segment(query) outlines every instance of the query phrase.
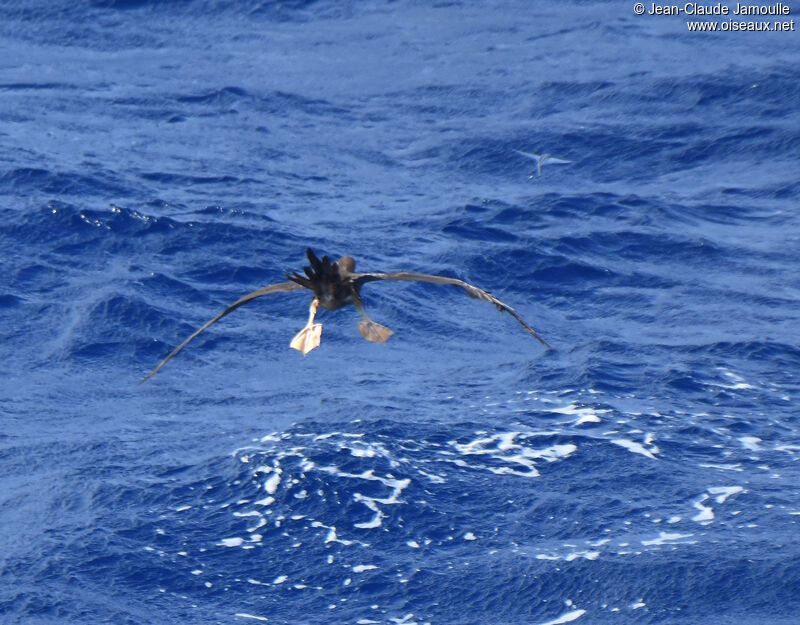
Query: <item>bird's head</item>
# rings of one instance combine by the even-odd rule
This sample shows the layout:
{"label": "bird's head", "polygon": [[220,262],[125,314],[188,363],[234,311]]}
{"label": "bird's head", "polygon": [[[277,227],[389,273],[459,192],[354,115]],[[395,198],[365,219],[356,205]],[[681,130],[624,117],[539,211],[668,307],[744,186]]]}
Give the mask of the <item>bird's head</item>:
{"label": "bird's head", "polygon": [[345,275],[349,273],[353,273],[355,269],[355,261],[352,257],[348,256],[343,256],[336,262],[336,266],[338,267],[340,275]]}

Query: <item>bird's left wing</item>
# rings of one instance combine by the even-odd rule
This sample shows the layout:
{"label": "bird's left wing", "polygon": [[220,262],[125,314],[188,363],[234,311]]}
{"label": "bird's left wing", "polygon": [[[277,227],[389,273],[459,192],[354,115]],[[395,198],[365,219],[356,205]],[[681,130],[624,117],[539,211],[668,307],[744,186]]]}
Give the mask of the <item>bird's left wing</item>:
{"label": "bird's left wing", "polygon": [[543,155],[538,154],[530,152],[528,152],[516,149],[513,149],[513,151],[521,155],[536,161],[538,162],[542,157]]}
{"label": "bird's left wing", "polygon": [[364,283],[381,280],[420,281],[432,283],[453,285],[462,288],[470,297],[490,302],[496,306],[498,310],[507,312],[513,317],[534,337],[545,347],[550,348],[549,344],[532,328],[528,325],[514,309],[490,293],[471,284],[459,279],[435,275],[403,272],[395,273],[365,273],[353,274],[353,281],[358,288]]}
{"label": "bird's left wing", "polygon": [[168,361],[176,355],[193,339],[209,327],[239,307],[259,297],[273,293],[285,292],[289,292],[306,288],[294,282],[284,282],[271,285],[247,294],[229,306],[219,314],[197,330],[179,345],[153,370],[143,379],[141,380],[140,384],[146,381],[156,374]]}

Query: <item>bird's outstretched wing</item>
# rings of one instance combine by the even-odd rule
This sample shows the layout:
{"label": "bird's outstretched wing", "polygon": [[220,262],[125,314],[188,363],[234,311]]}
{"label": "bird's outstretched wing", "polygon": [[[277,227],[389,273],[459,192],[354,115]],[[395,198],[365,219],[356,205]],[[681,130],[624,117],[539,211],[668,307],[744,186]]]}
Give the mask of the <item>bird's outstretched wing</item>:
{"label": "bird's outstretched wing", "polygon": [[536,161],[538,175],[541,176],[543,164],[570,164],[571,160],[556,158],[549,154],[538,154],[514,149],[513,151],[521,155]]}
{"label": "bird's outstretched wing", "polygon": [[514,309],[488,292],[462,280],[443,276],[405,272],[395,273],[358,273],[352,275],[353,281],[358,289],[364,283],[381,280],[420,281],[438,284],[447,284],[457,286],[465,290],[470,297],[490,302],[496,306],[498,310],[507,312],[513,317],[534,337],[545,347],[550,348],[549,344],[532,328],[528,325]]}
{"label": "bird's outstretched wing", "polygon": [[273,293],[288,292],[302,289],[306,287],[294,282],[283,282],[268,286],[250,293],[244,296],[229,306],[222,312],[198,329],[179,345],[154,369],[144,378],[141,380],[140,384],[146,381],[157,373],[167,362],[181,351],[188,343],[205,330],[237,308],[259,297]]}
{"label": "bird's outstretched wing", "polygon": [[515,149],[513,151],[521,155],[536,161],[538,162],[542,157],[544,155]]}

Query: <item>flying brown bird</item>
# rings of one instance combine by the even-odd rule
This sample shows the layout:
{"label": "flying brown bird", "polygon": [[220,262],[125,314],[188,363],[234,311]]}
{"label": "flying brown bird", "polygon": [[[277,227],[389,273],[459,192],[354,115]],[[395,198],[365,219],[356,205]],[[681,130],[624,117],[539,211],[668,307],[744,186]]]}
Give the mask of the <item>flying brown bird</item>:
{"label": "flying brown bird", "polygon": [[247,294],[232,304],[192,334],[172,351],[162,362],[141,381],[146,381],[158,372],[167,362],[181,351],[192,339],[237,308],[257,298],[274,293],[290,292],[305,289],[313,290],[314,298],[311,303],[308,323],[293,339],[290,346],[306,354],[320,344],[322,325],[314,321],[319,306],[327,310],[336,310],[349,304],[353,305],[364,319],[357,324],[362,335],[367,341],[384,343],[393,333],[390,329],[373,321],[367,316],[359,293],[362,286],[368,282],[384,280],[420,281],[458,286],[465,290],[470,297],[491,302],[501,311],[508,312],[534,337],[545,347],[551,347],[520,316],[514,309],[486,291],[459,279],[442,276],[406,272],[388,273],[355,273],[355,260],[346,255],[333,264],[327,255],[320,260],[309,247],[306,251],[310,266],[304,267],[305,277],[294,272],[285,276],[291,281],[274,284]]}

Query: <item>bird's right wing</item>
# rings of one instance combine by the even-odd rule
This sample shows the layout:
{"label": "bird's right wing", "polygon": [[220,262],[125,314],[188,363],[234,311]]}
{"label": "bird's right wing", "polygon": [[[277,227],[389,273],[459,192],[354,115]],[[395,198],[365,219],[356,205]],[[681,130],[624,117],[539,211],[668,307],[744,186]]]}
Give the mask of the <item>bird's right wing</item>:
{"label": "bird's right wing", "polygon": [[306,287],[294,282],[283,282],[268,286],[250,293],[244,296],[229,306],[219,314],[201,327],[192,334],[172,351],[166,358],[139,383],[142,384],[153,376],[171,359],[176,355],[193,339],[209,327],[239,307],[259,297],[273,293],[288,292],[302,289]]}
{"label": "bird's right wing", "polygon": [[368,282],[382,280],[417,281],[421,281],[438,284],[447,284],[460,287],[471,297],[493,303],[500,312],[507,312],[523,326],[525,330],[538,340],[543,346],[550,348],[549,344],[531,327],[526,323],[515,309],[490,293],[463,280],[444,276],[406,272],[398,272],[396,273],[364,273],[352,274],[353,280],[357,287]]}

